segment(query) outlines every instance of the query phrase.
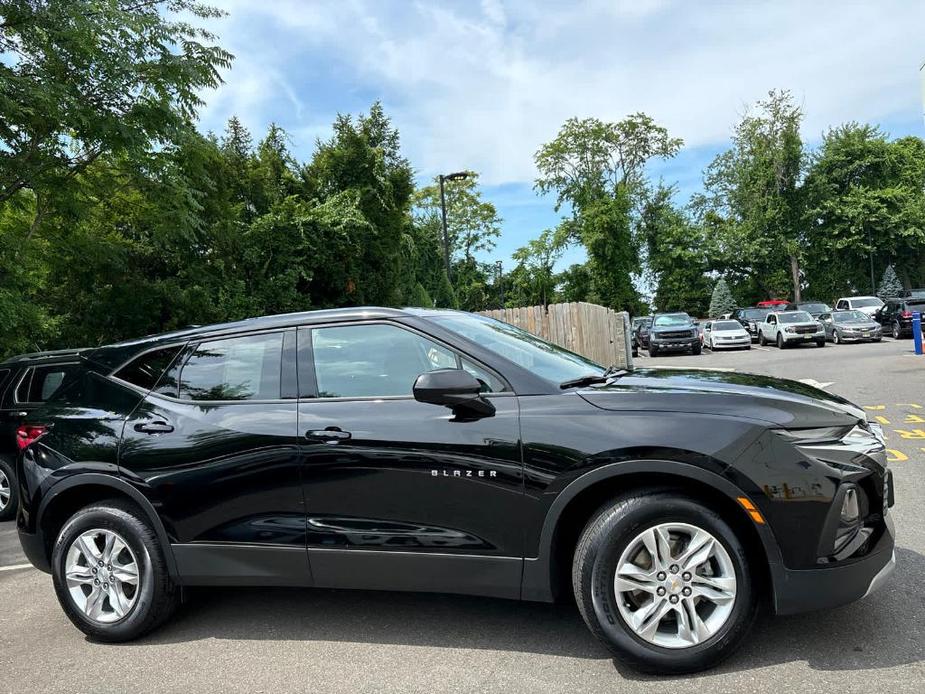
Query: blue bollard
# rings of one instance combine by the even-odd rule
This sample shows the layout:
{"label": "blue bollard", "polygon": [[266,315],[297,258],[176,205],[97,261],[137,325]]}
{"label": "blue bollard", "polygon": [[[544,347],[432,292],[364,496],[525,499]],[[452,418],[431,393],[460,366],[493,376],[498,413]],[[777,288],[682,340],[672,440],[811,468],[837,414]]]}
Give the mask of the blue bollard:
{"label": "blue bollard", "polygon": [[913,313],[912,324],[915,355],[923,355],[922,335],[921,313],[917,311]]}

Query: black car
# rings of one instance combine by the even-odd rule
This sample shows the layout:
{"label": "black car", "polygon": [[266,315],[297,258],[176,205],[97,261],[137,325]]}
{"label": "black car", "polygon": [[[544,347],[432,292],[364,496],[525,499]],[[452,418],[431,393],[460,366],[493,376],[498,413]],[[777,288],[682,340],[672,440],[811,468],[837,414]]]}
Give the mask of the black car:
{"label": "black car", "polygon": [[699,327],[694,322],[688,314],[680,312],[656,314],[653,318],[652,323],[648,330],[646,346],[650,356],[655,358],[660,352],[679,351],[688,351],[695,355],[699,355],[702,350],[702,341]]}
{"label": "black car", "polygon": [[841,605],[868,595],[893,568],[892,484],[881,433],[851,402],[803,384],[754,375],[686,370],[608,369],[502,322],[462,312],[365,308],[282,315],[171,333],[100,348],[81,356],[82,368],[21,427],[19,538],[31,563],[52,575],[57,597],[72,623],[97,641],[123,641],[141,636],[165,621],[178,606],[181,587],[208,585],[283,586],[428,591],[540,601],[574,598],[589,628],[622,661],[651,672],[687,672],[715,665],[744,641],[760,603],[786,614]]}
{"label": "black car", "polygon": [[802,301],[800,302],[792,302],[788,304],[784,310],[789,311],[804,311],[812,317],[817,319],[823,314],[831,312],[832,308],[824,302],[812,301]]}
{"label": "black car", "polygon": [[651,325],[652,321],[652,316],[637,317],[632,319],[631,328],[631,344],[633,356],[637,356],[640,345],[640,333],[644,331],[646,341],[644,347],[648,350],[648,329]]}
{"label": "black car", "polygon": [[739,308],[734,310],[730,318],[739,322],[749,333],[753,342],[758,341],[758,325],[764,321],[768,314],[772,312],[773,308],[748,307],[750,308]]}
{"label": "black car", "polygon": [[19,449],[17,435],[17,430],[30,412],[43,404],[62,383],[66,375],[76,367],[80,355],[80,351],[68,350],[59,352],[44,352],[17,356],[0,363],[0,521],[7,521],[15,518],[18,500],[18,487],[15,474],[15,461]]}
{"label": "black car", "polygon": [[925,313],[925,297],[919,298],[908,297],[910,298],[894,298],[886,299],[884,304],[875,315],[874,319],[882,325],[885,330],[890,332],[894,339],[912,336],[912,320],[914,312]]}

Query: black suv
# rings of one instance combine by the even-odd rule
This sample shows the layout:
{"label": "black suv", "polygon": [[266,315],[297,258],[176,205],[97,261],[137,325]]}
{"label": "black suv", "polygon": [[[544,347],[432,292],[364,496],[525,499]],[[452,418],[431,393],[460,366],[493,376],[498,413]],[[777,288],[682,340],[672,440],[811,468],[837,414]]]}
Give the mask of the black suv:
{"label": "black suv", "polygon": [[743,643],[760,602],[781,614],[831,607],[864,597],[893,569],[892,489],[881,432],[855,404],[800,383],[738,373],[608,369],[502,322],[462,312],[365,308],[282,315],[171,333],[100,348],[81,357],[82,366],[19,430],[25,448],[17,459],[22,500],[17,524],[22,545],[32,564],[52,574],[58,599],[72,623],[96,640],[123,641],[143,635],[165,621],[178,605],[181,587],[206,585],[285,586],[430,591],[543,601],[573,596],[588,626],[619,659],[647,671],[684,672],[712,666]]}
{"label": "black suv", "polygon": [[914,312],[925,313],[925,297],[915,298],[894,298],[886,299],[884,304],[875,315],[874,319],[882,325],[896,339],[912,336],[912,320]]}
{"label": "black suv", "polygon": [[751,307],[747,308],[739,308],[734,310],[730,317],[731,319],[736,320],[748,331],[753,343],[758,341],[758,325],[764,321],[768,314],[772,312],[773,308],[766,308]]}
{"label": "black suv", "polygon": [[655,315],[648,329],[647,342],[646,346],[650,356],[655,357],[659,352],[680,351],[688,351],[695,355],[699,355],[702,350],[702,343],[699,329],[688,314],[680,312],[678,313],[663,313]]}
{"label": "black suv", "polygon": [[18,499],[18,490],[15,473],[15,459],[19,450],[17,430],[30,412],[43,404],[57,389],[66,377],[78,364],[80,351],[69,350],[57,352],[46,352],[17,356],[0,363],[0,522],[15,518]]}

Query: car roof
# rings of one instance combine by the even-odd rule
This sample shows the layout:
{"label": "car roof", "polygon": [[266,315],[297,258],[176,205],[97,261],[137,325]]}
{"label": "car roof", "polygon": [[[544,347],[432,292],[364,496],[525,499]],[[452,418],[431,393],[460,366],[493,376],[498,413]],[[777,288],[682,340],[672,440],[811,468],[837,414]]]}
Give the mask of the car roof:
{"label": "car roof", "polygon": [[92,348],[82,348],[80,349],[67,349],[38,352],[16,355],[8,358],[0,363],[0,368],[11,368],[19,366],[30,366],[43,363],[55,363],[78,359],[92,351]]}
{"label": "car roof", "polygon": [[872,295],[854,295],[850,296],[840,297],[838,301],[844,300],[867,299],[876,299],[880,298]]}

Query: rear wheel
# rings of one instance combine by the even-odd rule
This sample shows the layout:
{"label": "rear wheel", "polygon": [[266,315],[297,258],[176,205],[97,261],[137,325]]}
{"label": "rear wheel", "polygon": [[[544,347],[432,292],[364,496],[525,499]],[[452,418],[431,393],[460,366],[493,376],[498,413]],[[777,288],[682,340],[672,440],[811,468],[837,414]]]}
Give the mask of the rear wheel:
{"label": "rear wheel", "polygon": [[892,325],[892,337],[895,339],[901,339],[901,328],[898,321],[894,321]]}
{"label": "rear wheel", "polygon": [[587,525],[580,538],[573,562],[573,585],[579,609],[590,630],[623,662],[642,671],[666,674],[692,672],[712,667],[733,653],[743,641],[754,619],[757,603],[745,549],[723,518],[702,504],[673,492],[644,492],[606,505]]}
{"label": "rear wheel", "polygon": [[68,618],[82,631],[93,639],[108,642],[128,641],[140,637],[158,626],[173,614],[179,601],[179,592],[169,576],[160,543],[146,518],[133,504],[116,499],[85,507],[72,516],[59,533],[52,555],[52,574],[57,597]]}
{"label": "rear wheel", "polygon": [[18,504],[18,489],[16,484],[16,480],[13,468],[6,460],[0,458],[0,521],[6,521],[14,518]]}

